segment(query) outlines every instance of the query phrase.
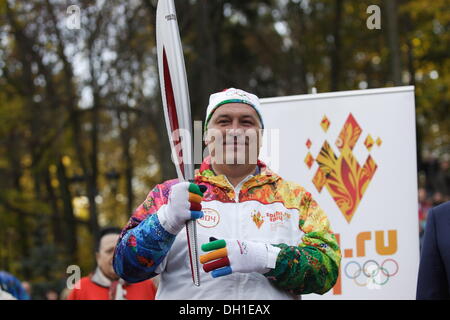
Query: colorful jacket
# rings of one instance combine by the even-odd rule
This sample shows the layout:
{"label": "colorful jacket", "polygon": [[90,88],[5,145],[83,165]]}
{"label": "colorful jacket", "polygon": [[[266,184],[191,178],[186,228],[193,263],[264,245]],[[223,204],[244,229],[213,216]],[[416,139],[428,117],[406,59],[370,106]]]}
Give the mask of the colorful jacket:
{"label": "colorful jacket", "polygon": [[115,252],[114,267],[119,276],[129,282],[138,282],[160,274],[161,276],[156,299],[291,299],[303,294],[314,293],[323,294],[332,288],[337,279],[341,256],[340,249],[333,233],[326,215],[303,187],[283,179],[272,171],[262,162],[258,160],[258,171],[254,176],[250,176],[234,188],[224,175],[215,175],[207,158],[202,164],[195,177],[195,182],[207,186],[202,203],[203,218],[196,221],[199,244],[208,242],[209,237],[232,239],[242,239],[263,242],[282,249],[277,256],[276,268],[263,275],[256,273],[245,274],[235,273],[221,278],[213,278],[201,270],[201,287],[196,287],[192,284],[185,230],[174,236],[163,229],[155,213],[166,205],[170,188],[179,181],[170,180],[156,186],[149,194],[146,199],[136,210],[122,233]]}

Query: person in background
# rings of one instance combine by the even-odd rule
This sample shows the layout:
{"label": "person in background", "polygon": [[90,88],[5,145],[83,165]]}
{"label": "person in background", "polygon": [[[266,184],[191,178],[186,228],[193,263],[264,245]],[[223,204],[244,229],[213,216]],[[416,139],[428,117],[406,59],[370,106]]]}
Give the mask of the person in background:
{"label": "person in background", "polygon": [[96,247],[96,255],[97,267],[91,275],[81,278],[79,282],[75,284],[75,288],[69,293],[67,300],[153,300],[156,293],[156,289],[152,281],[150,280],[135,284],[130,284],[119,278],[115,272],[112,265],[114,250],[120,234],[121,230],[117,228],[111,227],[102,230]]}
{"label": "person in background", "polygon": [[427,192],[425,188],[422,187],[418,189],[419,211],[418,216],[419,214],[419,232],[420,248],[422,247],[424,231],[425,231],[426,222],[428,210],[432,207],[431,202],[429,201]]}
{"label": "person in background", "polygon": [[72,291],[68,288],[64,288],[61,292],[59,296],[59,299],[62,300],[68,300],[68,297],[71,292]]}
{"label": "person in background", "polygon": [[431,208],[431,204],[429,200],[428,201],[427,193],[426,189],[422,187],[423,188],[419,188],[418,192],[419,202],[419,230],[421,237],[424,231],[427,215],[428,210]]}
{"label": "person in background", "polygon": [[27,293],[31,300],[32,294],[32,287],[31,283],[27,281],[23,281],[22,284],[23,287]]}
{"label": "person in background", "polygon": [[45,294],[46,298],[46,300],[58,300],[59,298],[58,292],[52,289],[48,290]]}
{"label": "person in background", "polygon": [[445,202],[443,193],[439,191],[437,191],[433,194],[432,201],[432,206],[434,207],[439,205]]}
{"label": "person in background", "polygon": [[425,232],[419,268],[418,280],[416,298],[419,300],[433,300],[450,299],[450,201],[439,205],[429,210]]}
{"label": "person in background", "polygon": [[18,300],[30,300],[30,297],[23,286],[19,279],[9,273],[4,271],[0,271],[0,288],[2,296],[10,298],[11,296]]}
{"label": "person in background", "polygon": [[450,193],[450,161],[448,160],[448,156],[447,154],[441,162],[440,160],[439,167],[439,172],[435,177],[434,184],[436,188],[436,190],[440,192],[443,200],[441,201],[446,201],[444,200]]}

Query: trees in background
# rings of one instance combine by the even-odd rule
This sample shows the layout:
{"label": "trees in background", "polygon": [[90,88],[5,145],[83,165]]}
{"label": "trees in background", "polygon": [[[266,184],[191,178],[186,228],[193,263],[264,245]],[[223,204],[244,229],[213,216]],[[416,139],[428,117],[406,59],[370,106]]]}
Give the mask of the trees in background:
{"label": "trees in background", "polygon": [[[0,2],[0,268],[36,281],[48,281],[64,275],[66,265],[78,263],[86,273],[94,266],[92,243],[100,227],[111,224],[123,226],[134,208],[143,200],[151,187],[160,181],[174,177],[161,108],[155,46],[156,0],[117,1],[76,1],[81,10],[80,30],[66,28],[67,5],[59,1],[8,1]],[[423,151],[440,155],[448,152],[450,119],[448,115],[450,90],[449,28],[450,20],[443,0],[428,1],[271,0],[257,1],[193,0],[176,2],[179,25],[183,43],[194,120],[202,120],[210,93],[229,87],[239,87],[263,97],[310,93],[313,87],[322,92],[415,84],[420,165]],[[382,8],[381,29],[369,30],[366,25],[368,6],[374,4]]]}

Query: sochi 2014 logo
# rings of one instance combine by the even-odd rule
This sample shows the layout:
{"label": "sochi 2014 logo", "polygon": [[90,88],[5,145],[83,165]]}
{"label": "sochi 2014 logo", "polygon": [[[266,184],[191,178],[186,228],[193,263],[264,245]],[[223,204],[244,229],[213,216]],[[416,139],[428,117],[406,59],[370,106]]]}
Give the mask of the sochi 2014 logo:
{"label": "sochi 2014 logo", "polygon": [[[320,193],[325,186],[339,208],[348,223],[350,223],[365,192],[377,169],[377,166],[370,153],[362,167],[354,157],[353,150],[362,133],[361,128],[351,113],[350,113],[335,143],[341,154],[337,156],[330,144],[325,139],[318,155],[314,158],[310,151],[308,152],[304,161],[308,168],[311,169],[315,160],[319,166],[316,171],[312,181],[319,193]],[[369,152],[370,152],[374,145],[381,146],[382,141],[379,137],[374,141],[370,134],[365,139],[364,144]],[[328,118],[324,116],[320,125],[326,133],[331,124]],[[313,142],[307,138],[306,145],[309,150]]]}
{"label": "sochi 2014 logo", "polygon": [[[382,141],[380,137],[374,139],[370,133],[365,136],[364,145],[369,154],[363,164],[359,163],[354,154],[354,149],[362,135],[363,131],[353,115],[350,112],[334,144],[336,151],[326,139],[322,144],[316,156],[312,155],[311,146],[317,142],[307,139],[306,144],[308,151],[304,161],[309,170],[313,169],[313,165],[317,163],[317,168],[312,179],[314,185],[319,193],[326,188],[346,221],[350,224],[365,193],[377,170],[378,166],[370,154],[374,147],[381,147]],[[379,289],[399,273],[399,263],[391,257],[396,253],[398,248],[397,237],[397,230],[377,230],[373,232],[364,230],[356,234],[356,248],[341,248],[343,258],[337,282],[333,289],[333,294],[342,294],[342,285],[341,280],[342,276],[351,281],[357,286],[372,289]],[[369,245],[374,245],[376,254],[384,257],[380,263],[372,257],[367,257],[365,248]],[[332,124],[325,114],[319,124],[326,134]],[[336,239],[341,247],[339,232],[335,233]],[[374,232],[376,239],[371,239]],[[362,257],[367,259],[361,262]],[[385,236],[387,232],[387,243]]]}

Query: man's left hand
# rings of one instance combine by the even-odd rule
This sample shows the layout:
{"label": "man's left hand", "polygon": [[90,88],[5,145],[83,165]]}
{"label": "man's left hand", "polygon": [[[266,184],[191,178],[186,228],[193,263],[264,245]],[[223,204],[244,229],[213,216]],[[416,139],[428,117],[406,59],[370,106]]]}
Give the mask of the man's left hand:
{"label": "man's left hand", "polygon": [[[232,239],[226,239],[218,240],[211,237],[210,242],[202,245],[201,248],[206,254],[200,256],[200,263],[202,263],[204,271],[208,272],[212,271],[212,277],[215,278],[228,275],[235,272],[246,273],[257,272],[263,274],[269,272],[271,268],[275,268],[276,254],[274,259],[269,259],[268,244],[258,242]],[[271,247],[276,250],[279,248]]]}

